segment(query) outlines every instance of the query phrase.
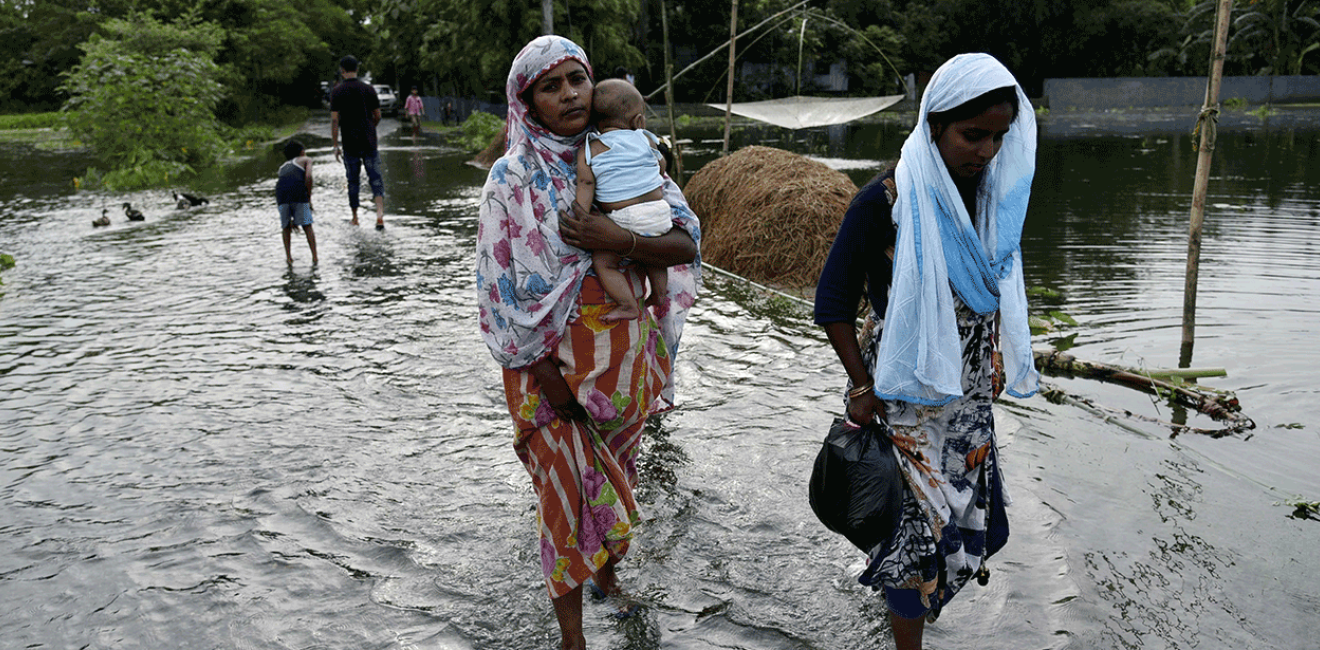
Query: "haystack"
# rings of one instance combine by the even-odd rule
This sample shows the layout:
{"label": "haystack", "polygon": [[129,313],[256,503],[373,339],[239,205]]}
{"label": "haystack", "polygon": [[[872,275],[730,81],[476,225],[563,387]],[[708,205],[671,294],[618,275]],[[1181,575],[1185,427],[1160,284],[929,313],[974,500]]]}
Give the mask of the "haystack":
{"label": "haystack", "polygon": [[476,155],[472,160],[469,160],[467,164],[477,167],[484,170],[489,170],[496,160],[498,160],[505,152],[507,134],[506,134],[507,126],[495,136],[487,147]]}
{"label": "haystack", "polygon": [[848,176],[821,163],[787,151],[763,146],[751,146],[707,164],[688,181],[683,193],[702,221],[702,258],[726,270],[760,282],[795,289],[814,287],[847,207],[858,188]]}

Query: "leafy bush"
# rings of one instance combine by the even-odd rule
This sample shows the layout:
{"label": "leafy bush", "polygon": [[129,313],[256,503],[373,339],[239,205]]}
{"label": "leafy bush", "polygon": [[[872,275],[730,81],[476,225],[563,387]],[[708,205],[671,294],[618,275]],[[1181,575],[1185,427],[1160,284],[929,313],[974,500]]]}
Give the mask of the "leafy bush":
{"label": "leafy bush", "polygon": [[504,127],[504,120],[492,114],[481,111],[474,111],[461,126],[463,135],[462,142],[465,148],[470,151],[475,152],[483,150],[490,145],[491,141],[500,134]]}
{"label": "leafy bush", "polygon": [[99,162],[110,169],[101,179],[109,189],[128,189],[169,184],[180,176],[216,161],[225,148],[214,110],[221,97],[220,69],[212,59],[224,38],[218,27],[205,23],[191,26],[163,24],[148,16],[137,15],[127,20],[108,20],[104,25],[106,36],[95,35],[81,46],[85,54],[79,64],[67,74],[63,89],[71,95],[63,110],[68,128],[92,149]]}
{"label": "leafy bush", "polygon": [[1234,97],[1223,100],[1223,107],[1228,110],[1235,110],[1244,109],[1247,105],[1247,99],[1240,97]]}
{"label": "leafy bush", "polygon": [[35,113],[12,115],[0,115],[0,130],[48,128],[59,126],[61,122],[60,112],[47,112],[45,113]]}

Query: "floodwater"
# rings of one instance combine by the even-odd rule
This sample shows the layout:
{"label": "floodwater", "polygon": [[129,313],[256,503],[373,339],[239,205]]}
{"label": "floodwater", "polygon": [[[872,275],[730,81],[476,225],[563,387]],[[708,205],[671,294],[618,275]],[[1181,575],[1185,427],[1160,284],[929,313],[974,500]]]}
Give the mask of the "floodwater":
{"label": "floodwater", "polygon": [[[509,649],[555,648],[558,633],[539,575],[530,483],[514,455],[497,369],[477,334],[471,274],[480,172],[437,138],[413,139],[389,119],[381,124],[389,225],[385,233],[349,226],[342,173],[330,154],[324,123],[312,128],[320,265],[314,267],[299,235],[286,268],[272,196],[277,157],[265,156],[201,184],[211,204],[180,212],[165,191],[116,194],[72,189],[87,162],[77,155],[0,144],[0,250],[17,258],[0,285],[0,643],[4,648]],[[1195,366],[1228,370],[1204,385],[1235,391],[1255,430],[1220,438],[1175,430],[1161,420],[1214,430],[1219,423],[1157,403],[1142,393],[1089,380],[1046,377],[1046,381],[1117,415],[1032,398],[1004,401],[997,410],[1014,530],[986,588],[970,585],[926,633],[929,648],[1318,648],[1309,627],[1320,608],[1320,569],[1313,560],[1320,521],[1290,518],[1286,499],[1320,500],[1316,322],[1320,314],[1320,129],[1312,115],[1288,115],[1224,125],[1216,153],[1203,248]],[[645,615],[617,622],[604,605],[586,604],[587,634],[593,648],[760,649],[890,648],[883,604],[854,581],[863,558],[810,514],[805,484],[813,456],[841,400],[842,374],[824,337],[800,308],[710,272],[676,367],[683,407],[652,424],[644,443],[640,497],[645,519],[621,576],[647,607]],[[1047,305],[1076,319],[1035,344],[1067,346],[1079,358],[1150,368],[1177,366],[1188,214],[1195,161],[1188,119],[1127,126],[1064,115],[1043,121],[1039,170],[1024,242],[1028,283],[1060,292]],[[740,128],[734,146],[761,142],[817,156],[862,182],[898,153],[906,129],[893,123],[800,132]],[[719,133],[693,133],[689,168],[715,156]],[[127,223],[116,206],[127,200],[148,215],[144,223]],[[111,208],[112,227],[91,228],[102,208]]]}

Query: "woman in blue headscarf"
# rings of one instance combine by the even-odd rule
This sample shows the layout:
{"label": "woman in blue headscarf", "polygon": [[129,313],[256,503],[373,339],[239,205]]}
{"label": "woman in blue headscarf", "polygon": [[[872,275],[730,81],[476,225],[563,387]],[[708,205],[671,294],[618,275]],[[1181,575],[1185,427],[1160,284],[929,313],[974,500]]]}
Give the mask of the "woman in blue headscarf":
{"label": "woman in blue headscarf", "polygon": [[[892,538],[869,550],[869,564],[858,581],[885,593],[898,650],[920,648],[924,627],[971,577],[988,580],[985,560],[1003,546],[1009,533],[990,404],[1003,388],[1019,398],[1035,394],[1038,378],[1032,358],[1019,242],[1035,166],[1036,126],[1030,104],[1011,73],[989,54],[963,54],[948,60],[933,76],[923,98],[917,125],[902,147],[899,164],[862,187],[848,209],[817,286],[815,320],[823,327],[850,379],[845,400],[850,420],[880,423],[891,438],[905,484],[900,524]],[[862,296],[869,298],[868,326],[859,340],[855,325]]]}

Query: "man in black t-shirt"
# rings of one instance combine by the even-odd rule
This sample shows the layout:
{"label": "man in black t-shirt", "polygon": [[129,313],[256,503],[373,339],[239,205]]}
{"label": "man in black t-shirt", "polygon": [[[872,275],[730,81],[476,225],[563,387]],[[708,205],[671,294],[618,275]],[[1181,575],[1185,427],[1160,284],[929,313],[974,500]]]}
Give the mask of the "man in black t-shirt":
{"label": "man in black t-shirt", "polygon": [[[350,55],[340,59],[340,70],[343,80],[331,92],[331,134],[336,158],[344,163],[347,177],[349,200],[352,216],[351,223],[357,226],[359,201],[361,168],[365,166],[377,213],[376,229],[384,230],[384,184],[379,170],[380,159],[377,147],[376,126],[381,118],[379,99],[371,86],[356,77],[360,62]],[[343,134],[343,147],[341,153],[340,136],[341,126]]]}

